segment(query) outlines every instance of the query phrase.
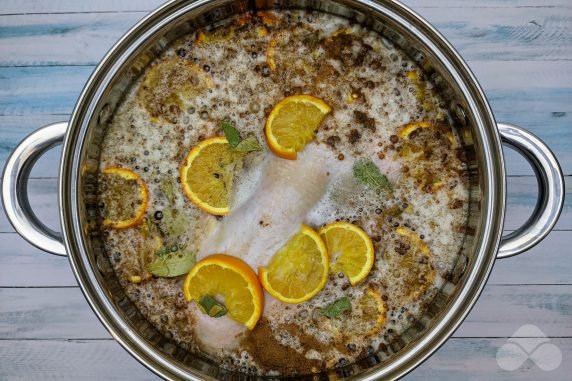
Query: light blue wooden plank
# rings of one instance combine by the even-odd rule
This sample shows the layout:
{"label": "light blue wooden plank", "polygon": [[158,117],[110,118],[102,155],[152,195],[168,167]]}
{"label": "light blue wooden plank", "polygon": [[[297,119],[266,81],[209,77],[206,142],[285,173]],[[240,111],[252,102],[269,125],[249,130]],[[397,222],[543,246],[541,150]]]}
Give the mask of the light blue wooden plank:
{"label": "light blue wooden plank", "polygon": [[500,89],[484,90],[494,113],[503,112],[570,112],[572,108],[572,88],[557,88],[549,89],[530,87],[523,87],[521,90],[511,89],[504,90]]}
{"label": "light blue wooden plank", "polygon": [[[537,197],[537,183],[535,178],[529,177],[511,177],[507,179],[507,208],[504,228],[507,230],[516,230],[529,217],[533,210]],[[555,228],[557,230],[572,230],[572,177],[568,176],[565,179],[565,198],[562,213],[558,222]]]}
{"label": "light blue wooden plank", "polygon": [[[512,258],[497,261],[488,284],[572,284],[572,263],[569,259],[569,248],[572,244],[572,195],[569,188],[566,207],[556,228],[568,230],[555,230],[542,242],[528,252]],[[15,233],[1,233],[0,237],[4,245],[0,253],[0,287],[15,286],[21,287],[42,286],[75,286],[76,282],[69,270],[69,265],[66,259],[47,254],[31,246]],[[37,214],[41,220],[48,222],[57,231],[58,216],[55,180],[32,180],[31,189],[32,193],[31,198]],[[533,179],[528,178],[528,183],[523,182],[523,178],[510,178],[521,182],[508,197],[509,204],[506,227],[514,229],[526,219],[532,210],[534,194],[530,191],[533,187]],[[0,208],[0,231],[9,232],[13,231]],[[529,191],[529,196],[517,196],[517,191],[524,192]]]}
{"label": "light blue wooden plank", "polygon": [[83,380],[115,380],[119,381],[130,380],[160,380],[156,376],[135,360],[113,340],[23,340],[0,340],[0,379],[5,380],[68,380],[72,381]]}
{"label": "light blue wooden plank", "polygon": [[[509,122],[519,125],[538,135],[556,154],[566,175],[572,175],[572,152],[570,148],[572,141],[572,113],[546,113],[524,112],[522,113],[499,113],[495,115],[498,121]],[[69,119],[68,115],[37,114],[29,116],[24,115],[6,116],[0,116],[0,129],[2,136],[0,143],[0,167],[3,166],[8,157],[22,139],[35,130],[47,124],[62,121]],[[57,164],[60,157],[61,147],[56,147],[39,160],[32,173],[32,177],[57,177],[59,168]],[[509,149],[505,149],[505,156],[508,175],[532,175],[533,173],[526,161]]]}
{"label": "light blue wooden plank", "polygon": [[[508,286],[497,286],[487,285],[475,306],[460,328],[455,333],[455,337],[508,337],[524,324],[532,324],[537,326],[548,336],[559,336],[572,337],[572,285],[560,285],[556,286],[538,285],[526,286],[522,285]],[[519,269],[515,265],[514,270]]]}
{"label": "light blue wooden plank", "polygon": [[[572,174],[572,113],[560,112],[547,113],[527,112],[500,112],[495,114],[495,117],[498,122],[505,122],[515,124],[524,128],[535,134],[545,142],[555,154],[564,172],[567,176]],[[516,153],[511,149],[504,149],[505,161],[508,175],[533,175],[532,170],[526,160]]]}
{"label": "light blue wooden plank", "polygon": [[[58,187],[57,179],[30,179],[28,186],[28,191],[30,203],[37,217],[50,228],[56,231],[60,231],[58,203],[57,197]],[[0,233],[5,232],[10,232],[14,231],[13,228],[8,221],[3,209],[3,205],[0,205]]]}
{"label": "light blue wooden plank", "polygon": [[[529,129],[543,139],[555,152],[559,158],[566,174],[572,173],[572,163],[570,146],[572,142],[572,128],[570,128],[570,114],[568,110],[572,104],[572,77],[565,76],[562,83],[565,87],[556,87],[559,80],[556,75],[545,75],[535,82],[545,86],[539,89],[518,88],[518,78],[522,79],[527,76],[534,76],[539,67],[537,63],[530,63],[531,68],[527,70],[521,69],[519,76],[503,72],[511,69],[504,67],[501,80],[494,81],[491,74],[483,75],[483,83],[488,95],[498,120],[515,123]],[[5,158],[20,138],[40,124],[34,121],[44,120],[39,116],[57,113],[69,113],[81,88],[91,72],[92,67],[30,67],[28,68],[0,68],[0,114],[5,114],[0,118],[1,127],[8,129],[7,140],[0,143],[0,159]],[[509,163],[516,163],[509,174],[520,175],[530,173],[527,169],[527,164],[521,159],[509,154]],[[46,118],[46,121],[59,120],[63,118]],[[515,88],[503,89],[503,81],[505,86]],[[487,67],[489,63],[480,63]],[[18,119],[18,114],[25,117]],[[17,131],[26,132],[21,135]],[[479,64],[472,64],[478,68]]]}
{"label": "light blue wooden plank", "polygon": [[[552,284],[565,284],[572,285],[572,261],[570,261],[569,249],[572,245],[572,231],[554,231],[541,243],[527,252],[515,257],[497,261],[487,284],[492,285]],[[0,252],[0,287],[46,287],[77,286],[76,280],[71,272],[67,258],[60,257],[49,254],[37,249],[25,241],[15,233],[1,233],[3,248]]]}
{"label": "light blue wooden plank", "polygon": [[[537,190],[536,179],[532,177],[509,177],[508,182],[507,207],[507,212],[505,220],[505,229],[510,230],[515,230],[526,220],[533,210],[536,199]],[[37,216],[50,227],[55,230],[59,230],[59,218],[57,206],[57,194],[58,188],[57,179],[31,179],[29,185],[29,193],[32,206]],[[566,191],[565,203],[562,214],[555,228],[557,230],[572,230],[572,184],[571,177],[567,176],[565,181]],[[0,232],[12,232],[13,228],[8,222],[0,205]]]}
{"label": "light blue wooden plank", "polygon": [[[508,337],[523,324],[535,324],[548,336],[572,336],[572,285],[533,285],[501,286],[487,285],[475,306],[460,328],[455,332],[454,337],[475,338]],[[37,339],[105,339],[111,337],[97,319],[78,287],[70,288],[0,288],[0,297],[3,307],[0,311],[0,340]],[[505,308],[499,309],[500,304]]]}
{"label": "light blue wooden plank", "polygon": [[[498,261],[491,277],[490,284],[572,284],[572,263],[569,259],[568,249],[572,244],[572,182],[568,176],[566,206],[556,227],[557,231],[552,233],[539,245],[529,252],[516,257]],[[66,259],[50,255],[33,247],[14,233],[0,234],[4,247],[0,252],[0,286],[72,286],[76,284]],[[505,228],[514,229],[524,222],[531,213],[535,199],[535,180],[531,178],[514,177],[509,179],[508,207]],[[35,211],[39,218],[54,229],[59,230],[57,202],[57,181],[53,179],[35,179],[30,182],[30,198]],[[13,232],[13,231],[0,206],[0,232]]]}
{"label": "light blue wooden plank", "polygon": [[[46,125],[57,122],[65,121],[69,119],[68,115],[39,114],[30,116],[0,116],[0,167],[3,167],[6,161],[17,145],[28,135],[34,131]],[[57,177],[59,170],[59,164],[61,152],[61,145],[54,148],[40,158],[32,171],[32,177]]]}
{"label": "light blue wooden plank", "polygon": [[[41,113],[57,114],[70,113],[78,94],[93,70],[92,66],[59,66],[55,67],[0,67],[0,115],[36,114]],[[537,76],[542,63],[534,62],[520,63],[521,67],[516,78],[509,67],[499,64],[502,69],[479,79],[495,112],[521,112],[525,111],[546,112],[572,112],[572,71],[566,71],[568,64],[564,61],[546,62],[547,68],[564,73],[561,78],[550,76]],[[478,73],[480,62],[472,62],[471,65]],[[536,76],[535,83],[525,81]]]}
{"label": "light blue wooden plank", "polygon": [[[0,14],[52,13],[73,12],[114,12],[137,11],[151,11],[164,2],[161,0],[140,0],[136,1],[128,0],[103,0],[93,1],[59,0],[46,1],[40,0],[2,0],[0,3]],[[404,0],[403,3],[415,9],[426,8],[445,8],[449,9],[452,7],[473,8],[488,7],[500,8],[511,7],[569,7],[571,3],[567,0],[470,0],[461,2],[458,0],[441,0],[437,2],[433,0]]]}
{"label": "light blue wooden plank", "polygon": [[[554,60],[572,60],[572,7],[566,11],[554,8],[517,8],[500,11],[495,8],[485,8],[475,9],[469,12],[462,8],[453,8],[445,12],[438,8],[421,9],[423,15],[441,31],[460,52],[465,59],[480,61],[488,60],[505,61],[539,60],[543,61]],[[69,15],[40,14],[11,16],[0,16],[0,49],[3,53],[0,59],[0,66],[63,65],[96,65],[105,53],[132,25],[145,16],[146,12],[129,12],[127,13],[93,13]]]}
{"label": "light blue wooden plank", "polygon": [[[572,113],[526,112],[506,112],[495,114],[497,121],[510,122],[521,126],[536,134],[548,144],[558,157],[565,174],[572,175],[572,151],[570,147],[572,143]],[[2,166],[17,144],[29,134],[40,127],[51,123],[69,120],[69,115],[35,114],[37,115],[10,115],[0,116],[0,130],[2,134],[0,141],[0,166]],[[60,148],[55,148],[37,163],[31,176],[48,177],[57,177]],[[527,161],[510,150],[505,150],[505,160],[507,164],[507,174],[512,175],[533,175]]]}
{"label": "light blue wooden plank", "polygon": [[565,89],[572,86],[572,72],[571,67],[568,61],[557,60],[529,61],[521,61],[483,60],[475,59],[473,60],[466,60],[468,65],[475,75],[476,78],[487,94],[490,90],[519,90],[530,91],[532,96],[535,91],[546,89]]}
{"label": "light blue wooden plank", "polygon": [[147,12],[130,12],[128,13],[100,13],[78,14],[71,16],[67,14],[0,16],[0,49],[3,53],[0,59],[0,66],[65,65],[96,65],[104,55],[130,27],[143,18]]}
{"label": "light blue wooden plank", "polygon": [[[537,195],[537,190],[536,179],[532,177],[508,177],[507,210],[505,221],[505,229],[510,230],[515,230],[526,220],[533,210]],[[59,218],[57,206],[57,194],[58,188],[57,179],[31,179],[29,185],[29,193],[32,206],[38,217],[54,230],[59,230]],[[572,182],[569,175],[565,180],[566,192],[565,202],[562,214],[554,230],[572,230]],[[0,206],[0,232],[11,232],[13,231]]]}
{"label": "light blue wooden plank", "polygon": [[[25,341],[9,340],[0,342],[0,377],[9,380],[38,379],[77,380],[158,380],[156,376],[132,358],[114,340],[72,340],[68,341],[56,340]],[[564,360],[558,368],[550,372],[543,371],[530,361],[515,371],[507,372],[500,368],[496,360],[496,354],[500,347],[506,343],[506,339],[470,339],[452,338],[422,365],[407,376],[405,380],[503,380],[510,381],[567,380],[572,370],[572,338],[552,338],[551,342],[558,347]]]}
{"label": "light blue wooden plank", "polygon": [[419,8],[418,11],[442,33],[461,53],[466,60],[546,60],[571,59],[572,26],[572,8],[512,8],[508,9],[488,8],[481,8],[473,9],[469,12],[463,8],[453,8],[444,13],[442,8]]}
{"label": "light blue wooden plank", "polygon": [[[572,263],[569,259],[569,249],[572,244],[572,231],[554,231],[541,243],[527,252],[515,257],[497,261],[487,284],[494,285],[549,284],[567,284],[572,285]],[[15,233],[2,233],[0,237],[3,243],[3,249],[0,253],[0,287],[16,286],[21,287],[28,287],[37,286],[42,287],[73,286],[77,285],[76,281],[71,272],[67,259],[51,255],[33,247]]]}
{"label": "light blue wooden plank", "polygon": [[572,262],[570,259],[570,247],[572,247],[572,231],[553,231],[539,244],[528,251],[517,256],[504,259],[497,260],[487,284],[492,285],[513,285],[536,284],[572,284]]}
{"label": "light blue wooden plank", "polygon": [[531,7],[535,8],[550,7],[557,7],[561,8],[570,7],[570,2],[567,0],[468,0],[464,1],[454,0],[442,0],[438,1],[430,0],[403,0],[401,2],[415,9],[420,8],[446,8],[448,9],[452,7],[461,8],[510,8]]}
{"label": "light blue wooden plank", "polygon": [[66,114],[70,113],[81,90],[94,68],[90,66],[63,66],[59,67],[20,67],[0,68],[0,115],[51,114]]}
{"label": "light blue wooden plank", "polygon": [[3,307],[0,311],[0,340],[7,339],[85,339],[112,338],[110,336],[91,309],[79,288],[0,288],[0,297]]}
{"label": "light blue wooden plank", "polygon": [[[518,63],[518,68],[513,68],[513,62],[489,62],[471,61],[470,66],[475,72],[495,112],[572,112],[572,71],[567,61],[548,61],[544,62],[528,61]],[[89,66],[52,66],[48,67],[0,67],[0,115],[36,114],[41,113],[57,114],[69,113],[80,91],[95,67]]]}
{"label": "light blue wooden plank", "polygon": [[145,11],[150,11],[154,9],[165,2],[164,0],[140,0],[136,1],[128,0],[108,0],[88,1],[66,0],[54,0],[50,1],[40,0],[0,0],[0,14],[17,14],[40,13],[72,13],[95,12],[122,12]]}
{"label": "light blue wooden plank", "polygon": [[568,380],[572,370],[572,338],[554,338],[550,341],[558,347],[563,359],[559,367],[552,371],[548,372],[541,369],[529,360],[516,370],[511,372],[503,370],[497,363],[497,353],[500,347],[506,343],[506,339],[458,339],[454,338],[447,341],[439,351],[404,379],[409,381],[426,380],[461,380],[465,381],[498,380],[532,381],[545,380]]}
{"label": "light blue wooden plank", "polygon": [[[34,247],[22,238],[16,233],[1,233],[0,238],[2,245],[2,250],[0,250],[0,287],[61,287],[78,286],[67,258],[50,254]],[[3,306],[0,310],[4,310]]]}

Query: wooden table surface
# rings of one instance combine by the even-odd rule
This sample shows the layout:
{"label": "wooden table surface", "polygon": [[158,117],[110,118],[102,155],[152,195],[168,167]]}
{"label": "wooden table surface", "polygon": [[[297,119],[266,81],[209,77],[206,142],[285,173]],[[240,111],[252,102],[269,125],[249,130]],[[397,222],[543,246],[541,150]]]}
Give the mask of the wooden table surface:
{"label": "wooden table surface", "polygon": [[[435,379],[572,380],[572,7],[572,0],[406,0],[408,4],[438,28],[464,56],[483,86],[498,120],[518,124],[529,129],[547,142],[557,155],[566,175],[566,205],[557,227],[540,245],[520,256],[498,261],[483,294],[467,319],[448,342],[427,361],[406,378],[414,380]],[[65,0],[0,0],[0,162],[2,166],[11,151],[26,135],[45,124],[68,119],[79,92],[100,58],[127,29],[159,4],[162,0],[99,0],[87,1]],[[112,339],[93,314],[78,288],[66,258],[46,254],[28,244],[13,231],[4,214],[0,212],[0,379],[127,379],[138,380],[156,379],[155,375],[135,361]],[[505,371],[497,363],[497,351],[516,330],[524,324],[534,324],[557,346],[563,357],[561,365],[553,371],[543,371],[530,359],[514,372]],[[536,197],[536,182],[531,170],[523,159],[507,150],[508,174],[508,214],[505,225],[507,231],[516,229],[531,213]],[[29,185],[32,203],[39,217],[55,229],[59,228],[56,191],[59,150],[55,149],[38,162]]]}

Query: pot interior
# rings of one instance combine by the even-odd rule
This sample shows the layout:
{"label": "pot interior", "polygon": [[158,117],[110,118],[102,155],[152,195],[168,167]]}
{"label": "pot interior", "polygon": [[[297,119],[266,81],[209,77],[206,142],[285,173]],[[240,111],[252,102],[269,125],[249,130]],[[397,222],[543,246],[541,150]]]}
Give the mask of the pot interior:
{"label": "pot interior", "polygon": [[[456,63],[456,59],[440,39],[426,25],[415,22],[408,24],[402,21],[412,16],[398,4],[344,0],[219,1],[175,2],[163,7],[136,27],[135,31],[123,39],[99,67],[87,88],[86,95],[77,105],[72,127],[83,139],[83,143],[75,145],[78,160],[73,166],[77,171],[77,196],[75,200],[79,222],[77,242],[79,250],[71,251],[72,263],[79,274],[90,273],[95,281],[81,285],[91,303],[101,307],[103,298],[110,309],[94,307],[116,338],[149,367],[167,377],[191,377],[201,375],[221,379],[245,379],[253,377],[224,370],[208,359],[196,355],[165,337],[145,319],[125,294],[116,277],[103,246],[98,226],[97,179],[100,146],[110,119],[125,93],[151,62],[169,46],[170,42],[198,28],[223,26],[235,14],[257,10],[293,8],[318,10],[347,18],[373,30],[401,49],[419,65],[447,103],[449,112],[446,116],[450,125],[458,129],[465,150],[470,186],[469,217],[466,226],[465,240],[453,271],[421,317],[412,320],[408,329],[391,337],[389,346],[374,352],[357,362],[334,370],[318,377],[334,379],[360,375],[386,376],[403,374],[407,367],[398,364],[411,361],[406,354],[418,347],[427,347],[426,339],[431,329],[451,318],[450,308],[465,288],[477,286],[467,284],[468,274],[478,272],[480,285],[485,280],[494,257],[494,250],[483,251],[483,242],[486,238],[483,226],[500,228],[498,221],[491,220],[488,202],[481,197],[491,192],[488,173],[490,164],[485,155],[501,155],[489,147],[496,134],[488,107],[480,97],[478,88]],[[418,352],[418,358],[425,357],[429,352]]]}

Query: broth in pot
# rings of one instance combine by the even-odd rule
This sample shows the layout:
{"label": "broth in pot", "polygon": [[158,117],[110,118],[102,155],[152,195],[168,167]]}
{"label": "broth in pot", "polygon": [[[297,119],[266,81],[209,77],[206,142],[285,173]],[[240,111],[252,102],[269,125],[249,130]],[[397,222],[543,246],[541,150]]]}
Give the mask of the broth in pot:
{"label": "broth in pot", "polygon": [[349,364],[387,345],[389,338],[402,333],[423,310],[449,276],[464,241],[468,211],[469,185],[461,139],[450,124],[444,101],[419,66],[387,39],[346,19],[320,12],[282,11],[240,15],[219,28],[200,30],[176,41],[154,61],[130,89],[114,115],[102,145],[98,186],[102,234],[107,252],[122,287],[141,313],[166,336],[189,350],[211,358],[225,368],[253,374],[288,376],[315,373]]}

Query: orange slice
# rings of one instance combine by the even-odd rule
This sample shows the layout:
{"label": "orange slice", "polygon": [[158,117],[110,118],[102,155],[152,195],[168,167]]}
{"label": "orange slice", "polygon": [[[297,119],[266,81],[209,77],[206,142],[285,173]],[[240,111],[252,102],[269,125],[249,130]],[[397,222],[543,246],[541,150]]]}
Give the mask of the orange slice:
{"label": "orange slice", "polygon": [[430,128],[435,127],[435,123],[428,121],[418,121],[420,122],[415,122],[409,123],[405,125],[398,130],[398,135],[402,138],[403,138],[407,139],[411,133],[421,128]]}
{"label": "orange slice", "polygon": [[[398,130],[398,134],[401,138],[405,139],[409,139],[410,135],[415,131],[420,129],[429,128],[440,128],[444,129],[444,126],[431,121],[420,121],[416,122],[409,123],[405,125]],[[455,139],[453,133],[447,130],[445,133],[449,143],[453,145],[455,143]]]}
{"label": "orange slice", "polygon": [[193,203],[208,213],[215,215],[224,215],[229,213],[230,194],[232,189],[234,170],[239,164],[239,158],[240,154],[231,149],[226,137],[214,137],[202,141],[190,151],[181,168],[180,175],[184,192]]}
{"label": "orange slice", "polygon": [[307,144],[314,139],[314,134],[324,119],[331,111],[331,107],[322,100],[316,97],[308,95],[294,95],[283,99],[275,105],[267,119],[265,127],[265,132],[267,143],[273,153],[282,158],[293,160],[297,158],[297,152],[302,151]]}
{"label": "orange slice", "polygon": [[218,43],[230,40],[234,37],[234,30],[230,29],[229,30],[225,28],[225,30],[220,30],[214,31],[210,33],[206,33],[203,31],[198,32],[195,38],[195,43],[198,45],[214,43]]}
{"label": "orange slice", "polygon": [[264,302],[264,294],[254,271],[243,260],[224,254],[217,254],[206,257],[196,264],[186,277],[183,287],[184,298],[188,301],[194,300],[197,304],[206,294],[222,301],[228,311],[228,316],[232,319],[243,324],[250,330],[254,328],[262,314]]}
{"label": "orange slice", "polygon": [[302,225],[299,231],[275,254],[266,268],[260,267],[258,273],[260,281],[265,290],[273,296],[283,302],[292,304],[307,301],[321,291],[327,281],[328,269],[328,256],[326,248],[319,235],[312,229],[306,225]]}
{"label": "orange slice", "polygon": [[431,259],[432,255],[427,245],[416,233],[409,229],[404,227],[398,227],[395,231],[400,244],[404,244],[408,248],[405,254],[401,254],[393,253],[392,258],[404,269],[405,276],[401,278],[406,282],[409,296],[413,298],[418,298],[433,282],[437,274],[431,263]]}
{"label": "orange slice", "polygon": [[330,257],[330,268],[332,272],[343,272],[348,278],[352,286],[354,286],[363,280],[369,273],[373,267],[375,255],[373,245],[369,236],[359,227],[353,224],[345,222],[337,222],[326,225],[318,232],[325,243]]}
{"label": "orange slice", "polygon": [[174,124],[178,119],[182,110],[186,110],[192,100],[202,94],[214,85],[211,75],[206,73],[197,65],[190,60],[177,57],[172,57],[151,66],[147,71],[142,83],[137,92],[137,98],[139,103],[144,106],[153,119],[163,119]]}
{"label": "orange slice", "polygon": [[379,333],[385,321],[386,312],[381,293],[377,290],[369,288],[358,301],[359,306],[362,312],[361,316],[367,327],[367,335],[375,335]]}
{"label": "orange slice", "polygon": [[130,170],[117,167],[108,167],[101,171],[100,186],[103,186],[100,198],[104,205],[104,216],[103,225],[109,227],[116,229],[130,228],[138,224],[143,220],[148,204],[148,191],[145,183],[137,174]]}
{"label": "orange slice", "polygon": [[401,237],[407,240],[414,252],[418,252],[424,255],[429,255],[430,251],[426,243],[415,233],[411,230],[407,228],[403,227],[396,228],[396,233]]}

